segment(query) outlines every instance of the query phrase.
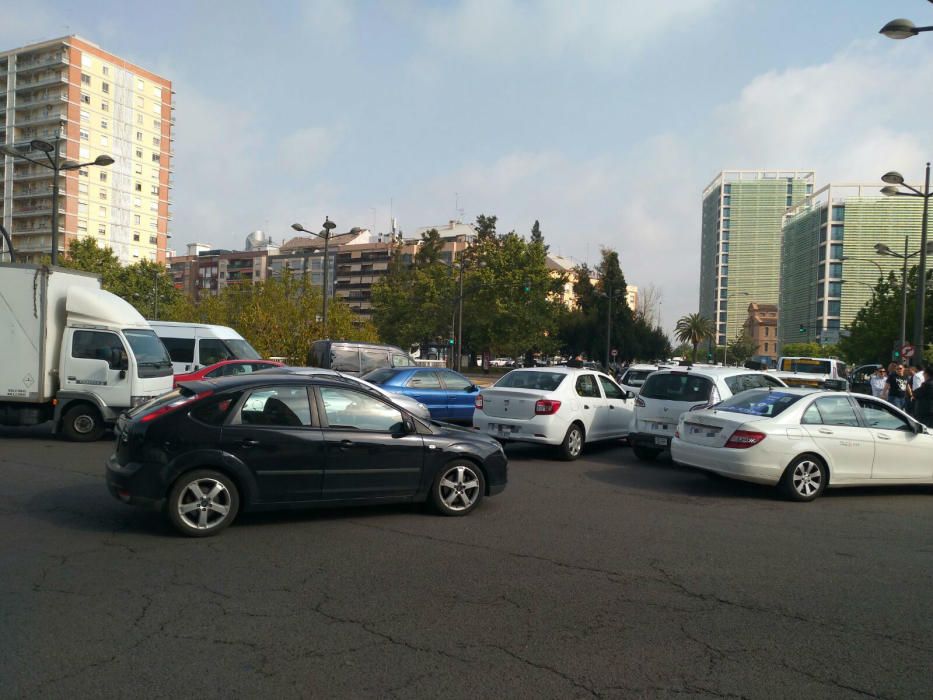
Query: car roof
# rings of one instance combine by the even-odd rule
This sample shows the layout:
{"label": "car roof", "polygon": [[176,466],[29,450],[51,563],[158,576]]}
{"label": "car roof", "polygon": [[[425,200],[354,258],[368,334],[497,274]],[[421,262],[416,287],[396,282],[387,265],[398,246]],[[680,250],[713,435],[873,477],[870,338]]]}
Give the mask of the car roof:
{"label": "car roof", "polygon": [[[569,367],[561,365],[562,366],[540,367],[517,368],[506,374],[522,372],[537,372],[558,373],[572,375],[585,372],[590,373],[595,371],[604,374],[606,373],[599,369],[584,367]],[[505,374],[501,376],[507,376]]]}
{"label": "car roof", "polygon": [[670,365],[660,364],[638,363],[633,363],[626,368],[626,370],[649,370],[656,371],[662,369],[669,369],[672,367]]}
{"label": "car roof", "polygon": [[664,368],[656,371],[663,374],[668,373],[686,373],[709,377],[724,377],[748,374],[766,374],[766,372],[742,367],[734,367],[700,366],[694,365],[692,366],[677,366]]}

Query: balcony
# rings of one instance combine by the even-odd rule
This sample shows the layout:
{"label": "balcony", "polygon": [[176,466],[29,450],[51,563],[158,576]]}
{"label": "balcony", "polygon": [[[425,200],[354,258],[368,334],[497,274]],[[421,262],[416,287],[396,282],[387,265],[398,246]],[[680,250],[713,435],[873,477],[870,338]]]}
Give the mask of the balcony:
{"label": "balcony", "polygon": [[35,105],[40,105],[53,104],[57,102],[68,102],[68,98],[67,93],[36,95],[16,100],[16,107]]}
{"label": "balcony", "polygon": [[29,81],[17,80],[15,92],[25,91],[57,84],[67,84],[68,80],[67,75],[63,72]]}
{"label": "balcony", "polygon": [[[52,207],[50,202],[42,205],[27,207],[19,207],[13,210],[11,215],[14,219],[19,218],[29,218],[39,216],[51,216],[52,212]],[[60,203],[59,208],[59,216],[65,215],[65,208]]]}
{"label": "balcony", "polygon": [[46,123],[58,123],[67,121],[67,114],[59,112],[53,112],[45,114],[35,115],[24,118],[14,117],[14,127],[21,127],[27,125],[36,125]]}
{"label": "balcony", "polygon": [[55,65],[67,66],[69,63],[67,56],[65,54],[55,55],[42,57],[30,60],[17,59],[16,70],[18,74],[25,73]]}

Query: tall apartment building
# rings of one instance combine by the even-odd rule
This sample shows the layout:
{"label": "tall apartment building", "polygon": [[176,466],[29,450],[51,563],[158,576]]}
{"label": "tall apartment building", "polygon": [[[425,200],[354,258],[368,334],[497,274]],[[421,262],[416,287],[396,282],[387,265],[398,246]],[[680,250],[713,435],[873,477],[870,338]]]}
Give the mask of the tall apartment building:
{"label": "tall apartment building", "polygon": [[[880,276],[894,272],[900,281],[903,262],[896,258],[876,254],[875,245],[880,242],[903,254],[906,236],[909,254],[919,250],[923,201],[918,198],[880,196],[878,184],[829,184],[816,191],[802,203],[786,213],[783,229],[781,289],[778,333],[781,343],[800,342],[838,343],[840,331],[852,322],[859,310],[869,301]],[[912,315],[908,320],[908,334],[912,323]]]}
{"label": "tall apartment building", "polygon": [[[56,144],[62,157],[82,163],[92,161],[99,155],[109,155],[116,161],[109,167],[91,166],[61,173],[59,180],[59,251],[63,251],[75,237],[90,237],[112,248],[123,264],[143,259],[163,261],[169,232],[173,110],[171,81],[132,64],[74,35],[0,52],[0,141],[42,161],[46,154],[29,146],[36,139]],[[2,219],[22,260],[35,260],[51,251],[52,171],[21,159],[5,156],[2,160]]]}
{"label": "tall apartment building", "polygon": [[747,318],[748,303],[777,304],[779,296],[781,230],[784,213],[787,209],[800,203],[813,191],[814,172],[807,170],[727,170],[719,173],[703,191],[699,310],[702,315],[715,321],[717,329],[716,343],[723,345],[740,335]]}

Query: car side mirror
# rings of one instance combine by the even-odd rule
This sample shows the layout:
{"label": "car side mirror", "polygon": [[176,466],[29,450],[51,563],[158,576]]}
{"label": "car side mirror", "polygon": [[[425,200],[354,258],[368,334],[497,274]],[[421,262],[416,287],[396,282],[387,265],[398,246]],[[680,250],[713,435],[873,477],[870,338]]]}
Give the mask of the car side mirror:
{"label": "car side mirror", "polygon": [[121,369],[118,375],[120,379],[125,379],[127,375],[127,371],[125,369]]}
{"label": "car side mirror", "polygon": [[480,389],[477,385],[473,384],[466,388],[466,392],[468,393],[472,393],[476,392]]}
{"label": "car side mirror", "polygon": [[634,399],[635,397],[635,393],[630,390],[625,392],[625,398],[628,399]]}
{"label": "car side mirror", "polygon": [[913,432],[916,434],[922,434],[925,430],[925,426],[918,422],[916,423],[912,423]]}
{"label": "car side mirror", "polygon": [[406,416],[403,421],[401,433],[404,435],[408,435],[416,433],[416,427],[414,421],[411,417]]}

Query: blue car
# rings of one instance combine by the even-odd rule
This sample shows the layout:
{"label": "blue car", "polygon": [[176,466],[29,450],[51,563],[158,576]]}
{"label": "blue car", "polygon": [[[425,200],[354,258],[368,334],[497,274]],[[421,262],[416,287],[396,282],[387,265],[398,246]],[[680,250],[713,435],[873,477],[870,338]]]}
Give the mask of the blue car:
{"label": "blue car", "polygon": [[472,423],[475,397],[479,388],[466,377],[452,370],[441,368],[418,367],[378,368],[365,375],[364,379],[381,387],[386,391],[407,395],[426,405],[434,420]]}

